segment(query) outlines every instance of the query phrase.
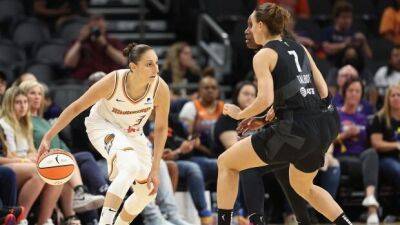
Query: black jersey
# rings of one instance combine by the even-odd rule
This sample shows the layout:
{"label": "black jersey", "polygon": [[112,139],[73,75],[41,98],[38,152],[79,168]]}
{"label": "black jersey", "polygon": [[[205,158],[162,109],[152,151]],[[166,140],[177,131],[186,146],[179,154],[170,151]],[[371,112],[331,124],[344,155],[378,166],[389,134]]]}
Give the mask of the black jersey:
{"label": "black jersey", "polygon": [[274,70],[271,72],[274,84],[274,108],[277,113],[289,110],[301,110],[316,109],[320,108],[321,100],[318,92],[314,84],[310,62],[304,49],[301,45],[294,41],[284,38],[282,41],[276,40],[269,42],[263,47],[273,49],[278,55],[278,59]]}

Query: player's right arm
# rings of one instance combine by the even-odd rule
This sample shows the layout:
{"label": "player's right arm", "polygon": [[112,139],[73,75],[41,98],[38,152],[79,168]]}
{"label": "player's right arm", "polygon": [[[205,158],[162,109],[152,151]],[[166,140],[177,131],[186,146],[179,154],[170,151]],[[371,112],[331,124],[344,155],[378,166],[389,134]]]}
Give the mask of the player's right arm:
{"label": "player's right arm", "polygon": [[306,48],[303,46],[309,60],[311,66],[312,74],[315,84],[319,94],[322,99],[327,97],[328,95],[328,87],[324,79],[322,74],[316,65],[312,57]]}
{"label": "player's right arm", "polygon": [[52,138],[57,134],[63,129],[78,115],[101,99],[109,97],[112,93],[115,85],[115,79],[116,73],[112,72],[93,85],[78,99],[72,103],[64,110],[48,132],[44,136],[38,150],[39,150],[39,155],[45,151],[49,149],[49,144]]}

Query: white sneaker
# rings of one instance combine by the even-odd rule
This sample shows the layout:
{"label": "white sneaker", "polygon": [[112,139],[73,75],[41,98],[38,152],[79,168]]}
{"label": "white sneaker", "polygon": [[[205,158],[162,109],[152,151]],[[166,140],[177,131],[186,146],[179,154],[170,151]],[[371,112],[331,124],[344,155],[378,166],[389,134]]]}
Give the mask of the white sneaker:
{"label": "white sneaker", "polygon": [[372,196],[365,197],[362,203],[363,206],[367,207],[374,206],[378,208],[379,206],[379,204],[374,195],[370,195]]}
{"label": "white sneaker", "polygon": [[73,200],[73,208],[75,212],[79,213],[88,211],[102,207],[102,206],[104,202],[104,196],[100,195],[94,195],[84,192],[82,193],[76,193]]}
{"label": "white sneaker", "polygon": [[369,225],[375,225],[379,224],[379,218],[377,214],[378,213],[372,213],[374,214],[370,214],[367,219],[366,223]]}
{"label": "white sneaker", "polygon": [[19,225],[29,225],[28,220],[26,219],[21,220],[18,224]]}
{"label": "white sneaker", "polygon": [[47,219],[47,221],[42,225],[54,225],[54,223],[52,219]]}

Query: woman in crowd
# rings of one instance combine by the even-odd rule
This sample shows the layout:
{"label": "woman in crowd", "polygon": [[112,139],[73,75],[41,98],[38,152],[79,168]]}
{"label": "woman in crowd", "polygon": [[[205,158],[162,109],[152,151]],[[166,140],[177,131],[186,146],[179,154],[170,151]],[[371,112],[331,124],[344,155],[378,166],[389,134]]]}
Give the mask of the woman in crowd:
{"label": "woman in crowd", "polygon": [[28,106],[28,99],[25,93],[19,87],[10,87],[5,93],[2,105],[2,111],[0,120],[0,124],[4,131],[8,149],[6,154],[8,159],[5,165],[9,167],[15,171],[17,175],[17,181],[20,191],[19,200],[19,204],[24,207],[26,211],[23,216],[24,219],[19,223],[22,225],[28,225],[26,218],[35,200],[40,196],[40,206],[37,225],[53,225],[51,218],[52,213],[63,189],[63,185],[55,186],[45,184],[36,174],[36,151],[33,144],[32,127],[30,120],[30,114]]}
{"label": "woman in crowd", "polygon": [[381,175],[386,180],[394,184],[397,190],[400,190],[400,162],[399,158],[400,142],[400,85],[397,84],[389,87],[384,100],[384,104],[381,110],[374,117],[371,127],[369,128],[371,135],[371,143],[374,149],[378,152],[380,161],[379,164]]}
{"label": "woman in crowd", "polygon": [[341,124],[341,130],[336,142],[335,156],[339,159],[343,173],[348,174],[351,178],[351,180],[358,180],[361,176],[364,184],[366,198],[363,199],[362,205],[368,208],[368,213],[367,224],[379,224],[378,212],[379,204],[374,196],[378,183],[379,161],[377,153],[372,149],[367,149],[368,139],[366,127],[367,127],[367,116],[362,113],[357,111],[357,109],[361,103],[363,92],[363,88],[362,81],[357,78],[351,78],[344,83],[343,91],[344,105],[338,110],[339,112]]}

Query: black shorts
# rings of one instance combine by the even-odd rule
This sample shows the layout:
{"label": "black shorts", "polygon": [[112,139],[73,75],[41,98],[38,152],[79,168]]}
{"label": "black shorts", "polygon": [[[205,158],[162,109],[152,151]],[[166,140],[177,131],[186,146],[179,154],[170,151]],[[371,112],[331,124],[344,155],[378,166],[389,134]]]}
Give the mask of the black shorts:
{"label": "black shorts", "polygon": [[321,110],[298,113],[296,111],[288,112],[279,120],[273,123],[269,126],[252,135],[251,139],[252,145],[259,157],[267,164],[290,163],[300,170],[307,173],[315,171],[324,165],[324,156],[330,145],[337,136],[339,132],[340,122],[336,108],[332,107],[322,111]]}

